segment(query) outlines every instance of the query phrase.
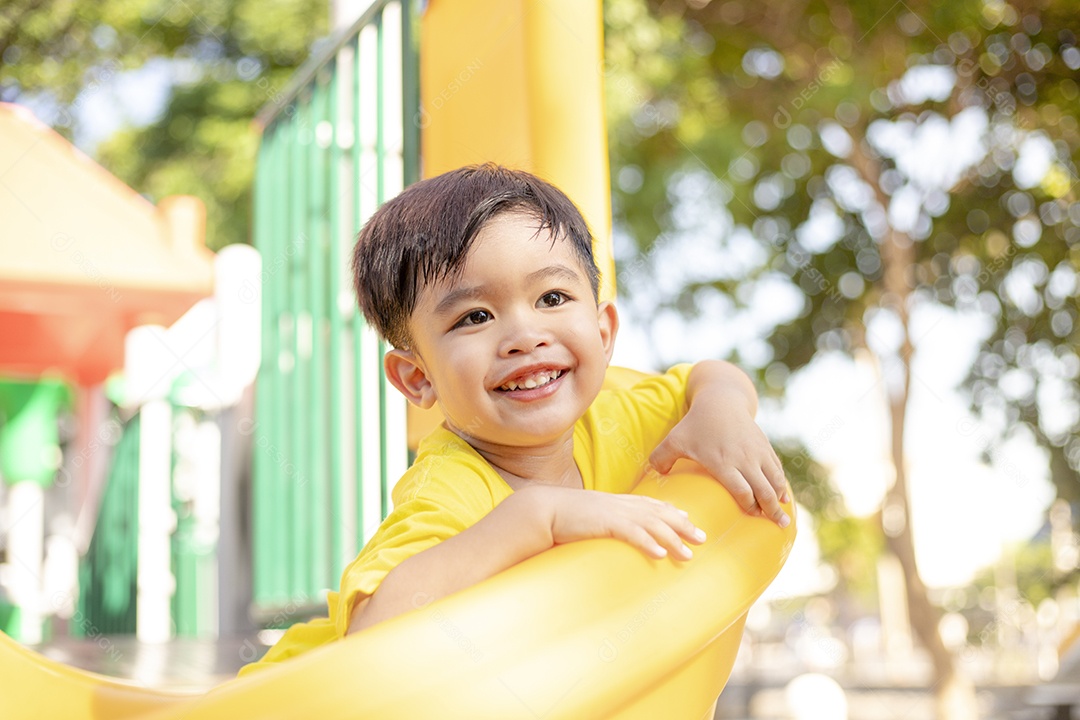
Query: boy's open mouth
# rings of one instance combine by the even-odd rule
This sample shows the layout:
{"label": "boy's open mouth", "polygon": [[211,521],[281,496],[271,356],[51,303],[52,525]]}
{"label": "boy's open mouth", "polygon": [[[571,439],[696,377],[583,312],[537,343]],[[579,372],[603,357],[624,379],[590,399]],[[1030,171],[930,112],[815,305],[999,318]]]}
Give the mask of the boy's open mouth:
{"label": "boy's open mouth", "polygon": [[524,390],[530,390],[541,387],[557,379],[563,375],[565,371],[563,368],[556,370],[546,370],[533,373],[511,380],[496,389],[503,392],[510,392]]}

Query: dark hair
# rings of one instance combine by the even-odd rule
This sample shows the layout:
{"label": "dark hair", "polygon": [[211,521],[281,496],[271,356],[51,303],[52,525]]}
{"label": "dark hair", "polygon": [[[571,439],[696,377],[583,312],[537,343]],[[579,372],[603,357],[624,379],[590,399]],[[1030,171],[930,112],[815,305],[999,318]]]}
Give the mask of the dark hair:
{"label": "dark hair", "polygon": [[377,210],[358,234],[353,260],[354,282],[361,311],[379,334],[397,348],[409,346],[408,322],[422,286],[460,273],[475,237],[486,224],[498,215],[519,211],[534,216],[539,223],[538,232],[551,229],[553,240],[569,239],[589,279],[594,297],[598,298],[599,272],[592,253],[592,238],[584,218],[569,198],[554,186],[529,173],[489,164],[465,167],[413,184]]}

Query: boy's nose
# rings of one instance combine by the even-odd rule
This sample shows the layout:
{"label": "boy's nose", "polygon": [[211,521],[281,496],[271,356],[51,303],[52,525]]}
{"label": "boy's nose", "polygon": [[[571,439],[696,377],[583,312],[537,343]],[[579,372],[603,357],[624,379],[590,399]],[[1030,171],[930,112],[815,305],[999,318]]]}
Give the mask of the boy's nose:
{"label": "boy's nose", "polygon": [[500,350],[500,355],[507,356],[531,352],[537,348],[548,345],[551,341],[550,333],[535,321],[531,322],[523,319],[510,326],[509,331],[504,338]]}

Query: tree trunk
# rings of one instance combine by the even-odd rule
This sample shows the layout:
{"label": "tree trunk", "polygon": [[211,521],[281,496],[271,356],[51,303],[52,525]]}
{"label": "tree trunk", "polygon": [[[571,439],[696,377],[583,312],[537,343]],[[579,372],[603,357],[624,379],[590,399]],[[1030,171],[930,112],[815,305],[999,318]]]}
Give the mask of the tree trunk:
{"label": "tree trunk", "polygon": [[[903,331],[900,353],[901,368],[899,381],[887,384],[890,421],[890,452],[895,471],[895,482],[886,495],[881,515],[881,523],[888,550],[898,559],[903,570],[910,623],[919,641],[929,654],[934,669],[937,716],[940,720],[974,720],[978,717],[974,685],[944,643],[939,632],[940,610],[931,603],[917,567],[911,526],[904,446],[906,410],[910,395],[912,344],[909,325],[911,290],[909,274],[915,263],[915,245],[909,237],[890,228],[881,245],[883,298],[882,306],[896,313]],[[878,180],[880,172],[877,162],[868,155],[861,138],[855,137],[852,163],[874,190],[880,203],[887,209],[889,197],[881,190]]]}

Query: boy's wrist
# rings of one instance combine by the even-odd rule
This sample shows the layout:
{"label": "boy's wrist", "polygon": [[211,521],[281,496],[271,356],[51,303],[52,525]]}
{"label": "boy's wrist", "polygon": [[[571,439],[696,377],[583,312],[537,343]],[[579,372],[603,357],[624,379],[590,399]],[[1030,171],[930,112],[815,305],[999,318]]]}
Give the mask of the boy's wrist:
{"label": "boy's wrist", "polygon": [[732,386],[728,383],[715,382],[703,388],[696,394],[695,398],[688,401],[688,405],[693,405],[696,400],[708,399],[711,403],[719,405],[728,410],[745,410],[753,419],[757,405],[755,397],[749,395],[743,390]]}
{"label": "boy's wrist", "polygon": [[535,543],[537,553],[554,546],[553,531],[555,509],[552,502],[553,496],[545,486],[529,486],[516,491],[500,505],[512,513],[515,526],[519,528],[524,535],[531,539],[530,546]]}
{"label": "boy's wrist", "polygon": [[757,413],[757,392],[748,375],[730,363],[712,360],[696,363],[690,373],[687,390],[687,404],[688,408],[701,399],[706,398],[713,402],[718,402],[729,408],[737,406],[743,406],[752,417]]}

